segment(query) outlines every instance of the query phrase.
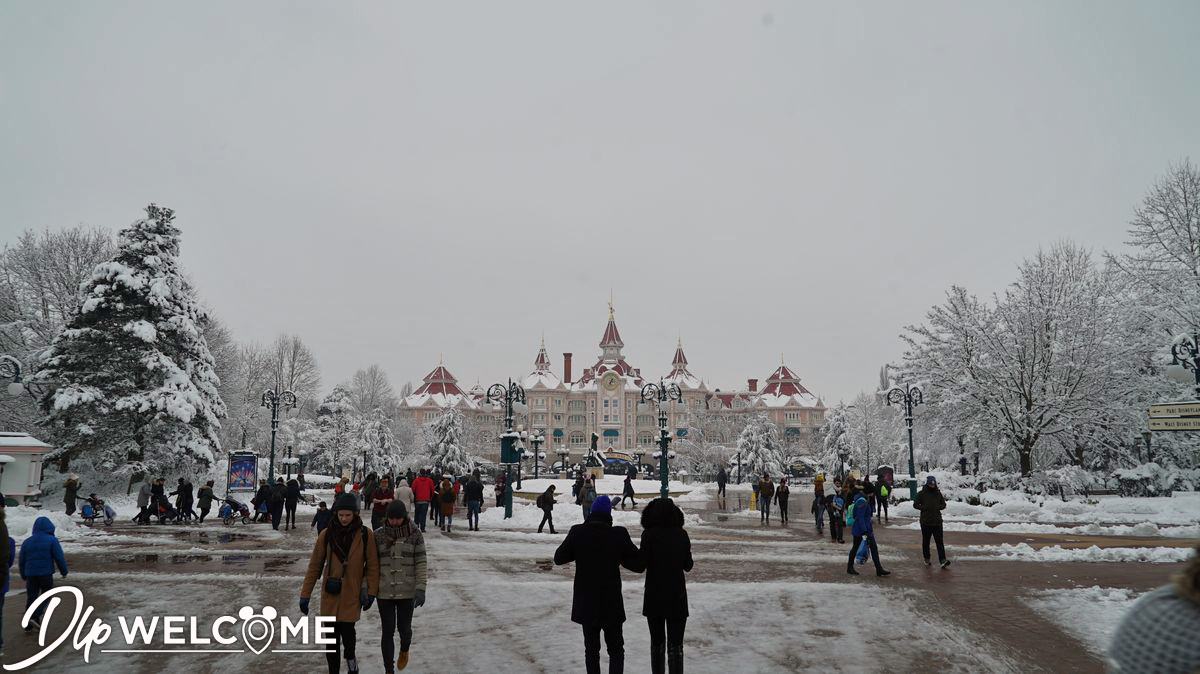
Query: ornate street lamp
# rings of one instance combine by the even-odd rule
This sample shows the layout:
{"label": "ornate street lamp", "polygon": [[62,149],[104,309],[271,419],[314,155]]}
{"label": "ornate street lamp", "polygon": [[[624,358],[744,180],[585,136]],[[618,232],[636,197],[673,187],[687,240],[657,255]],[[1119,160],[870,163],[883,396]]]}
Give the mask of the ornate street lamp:
{"label": "ornate street lamp", "polygon": [[964,435],[957,435],[957,441],[960,453],[959,463],[960,465],[960,473],[963,477],[967,475],[967,461],[965,456],[964,441]]}
{"label": "ornate street lamp", "polygon": [[560,469],[562,474],[569,477],[569,473],[567,463],[569,456],[569,450],[564,446],[560,445],[560,446],[556,453],[560,458]]}
{"label": "ornate street lamp", "polygon": [[1152,434],[1148,429],[1141,434],[1145,444],[1147,452],[1147,462],[1152,464],[1153,460],[1151,441],[1152,441]]}
{"label": "ornate street lamp", "polygon": [[[659,459],[660,477],[661,483],[660,494],[661,498],[669,498],[669,477],[668,458],[674,458],[674,452],[669,452],[670,435],[667,425],[667,415],[663,408],[665,402],[682,400],[682,392],[676,384],[665,385],[661,379],[658,384],[648,383],[642,389],[641,394],[642,404],[653,402],[658,410],[660,436],[659,443],[659,451],[655,452],[653,457]],[[740,476],[740,461],[739,463],[739,478]]]}
{"label": "ornate street lamp", "polygon": [[271,412],[271,442],[269,466],[268,484],[275,484],[274,470],[276,438],[279,421],[278,416],[281,406],[284,410],[297,407],[297,398],[292,391],[286,390],[278,394],[272,389],[267,389],[262,395],[261,406],[268,408]]}
{"label": "ornate street lamp", "polygon": [[1197,397],[1200,398],[1200,334],[1194,334],[1190,336],[1182,336],[1177,338],[1171,347],[1172,361],[1174,365],[1178,365],[1193,372]]}
{"label": "ornate street lamp", "polygon": [[7,390],[10,395],[18,396],[25,390],[25,386],[22,382],[22,362],[9,354],[0,355],[0,377],[14,380],[8,385]]}
{"label": "ornate street lamp", "polygon": [[509,379],[507,386],[498,383],[489,387],[486,397],[488,401],[497,404],[503,403],[505,412],[505,432],[500,435],[501,451],[501,462],[505,470],[505,519],[512,518],[512,490],[511,473],[513,464],[519,464],[519,458],[515,446],[518,435],[513,430],[513,413],[515,406],[518,410],[525,407],[526,396],[523,388]]}
{"label": "ornate street lamp", "polygon": [[979,445],[979,439],[975,437],[974,446],[974,465],[973,476],[977,476],[979,471],[979,458],[980,454]]}
{"label": "ornate street lamp", "polygon": [[886,395],[886,401],[888,405],[903,403],[905,407],[905,423],[907,428],[909,451],[909,483],[910,499],[916,501],[916,474],[913,443],[913,407],[923,403],[923,392],[919,387],[905,384],[903,389],[897,386],[889,390]]}
{"label": "ornate street lamp", "polygon": [[845,465],[848,457],[848,453],[844,447],[839,447],[838,451],[839,463],[839,478],[844,481],[846,474]]}
{"label": "ornate street lamp", "polygon": [[525,444],[529,437],[523,426],[518,426],[519,444],[518,450],[517,479],[516,487],[519,491],[522,487],[522,482],[523,462],[529,455]]}
{"label": "ornate street lamp", "polygon": [[546,456],[545,452],[541,452],[540,449],[541,445],[546,441],[542,431],[538,429],[530,440],[533,446],[533,453],[535,464],[535,479],[539,479],[539,474],[540,460],[545,458]]}

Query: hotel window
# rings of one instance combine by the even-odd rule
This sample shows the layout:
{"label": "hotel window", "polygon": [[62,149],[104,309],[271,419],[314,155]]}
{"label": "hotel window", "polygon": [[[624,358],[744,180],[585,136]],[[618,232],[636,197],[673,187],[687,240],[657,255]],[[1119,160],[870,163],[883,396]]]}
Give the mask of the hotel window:
{"label": "hotel window", "polygon": [[536,398],[535,401],[535,406],[538,408],[546,408],[546,400],[543,398]]}
{"label": "hotel window", "polygon": [[554,407],[557,408],[561,408],[562,406],[562,399],[555,399],[554,402]]}

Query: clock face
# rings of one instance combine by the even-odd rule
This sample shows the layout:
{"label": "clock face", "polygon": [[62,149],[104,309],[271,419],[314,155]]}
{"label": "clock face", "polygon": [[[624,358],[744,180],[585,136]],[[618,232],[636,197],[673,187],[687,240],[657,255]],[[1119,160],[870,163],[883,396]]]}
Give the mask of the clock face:
{"label": "clock face", "polygon": [[616,390],[619,385],[618,377],[614,374],[610,374],[604,378],[604,386],[607,390],[612,391]]}

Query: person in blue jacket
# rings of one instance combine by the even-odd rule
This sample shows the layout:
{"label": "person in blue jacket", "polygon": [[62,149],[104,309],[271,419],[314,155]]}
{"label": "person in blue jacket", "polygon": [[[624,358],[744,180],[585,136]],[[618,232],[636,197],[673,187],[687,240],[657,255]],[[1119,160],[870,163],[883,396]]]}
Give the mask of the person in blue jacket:
{"label": "person in blue jacket", "polygon": [[8,554],[0,564],[3,575],[3,583],[0,592],[0,657],[3,657],[3,632],[2,625],[4,598],[9,589],[9,583],[10,569],[16,556],[15,542],[13,538],[9,536],[5,519],[5,506],[4,495],[0,493],[0,545],[3,539],[7,539],[7,545],[1,548],[0,551]]}
{"label": "person in blue jacket", "polygon": [[[42,516],[35,520],[31,534],[21,545],[19,559],[19,575],[26,582],[27,604],[27,612],[41,593],[50,590],[53,586],[53,574],[56,566],[63,578],[67,577],[68,570],[62,548],[58,540],[54,535],[55,527],[47,517]],[[44,608],[43,604],[31,618],[25,629],[29,631],[40,626],[40,621]]]}
{"label": "person in blue jacket", "polygon": [[858,492],[854,497],[853,512],[853,525],[852,529],[853,541],[848,555],[847,573],[851,575],[859,575],[854,566],[855,557],[861,543],[866,540],[870,554],[874,562],[877,576],[886,576],[891,574],[882,567],[876,542],[873,535],[872,514],[868,501],[862,493]]}

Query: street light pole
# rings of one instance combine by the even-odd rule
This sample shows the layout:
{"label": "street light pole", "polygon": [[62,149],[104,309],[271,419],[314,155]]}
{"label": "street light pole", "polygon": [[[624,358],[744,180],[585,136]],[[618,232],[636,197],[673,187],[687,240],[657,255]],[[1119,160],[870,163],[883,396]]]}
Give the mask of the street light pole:
{"label": "street light pole", "polygon": [[[669,498],[669,472],[668,461],[674,453],[669,451],[670,435],[667,425],[667,415],[663,408],[663,404],[669,401],[682,401],[682,392],[676,384],[665,385],[661,379],[658,384],[648,383],[642,388],[641,395],[643,403],[654,402],[658,410],[660,432],[659,451],[654,454],[659,460],[660,477],[661,483],[660,494],[661,498]],[[739,479],[740,477],[740,459],[739,461]]]}
{"label": "street light pole", "polygon": [[1172,344],[1171,349],[1173,364],[1182,366],[1185,370],[1192,370],[1194,375],[1196,395],[1200,400],[1200,334],[1193,333],[1190,337],[1185,337]]}
{"label": "street light pole", "polygon": [[907,429],[909,452],[909,488],[911,500],[915,501],[917,488],[916,473],[914,456],[913,433],[913,407],[923,403],[923,392],[919,387],[905,384],[904,388],[894,387],[887,392],[886,401],[889,406],[893,404],[904,403],[905,407],[905,422]]}
{"label": "street light pole", "polygon": [[974,465],[973,476],[977,476],[979,469],[979,457],[980,453],[979,446],[979,439],[975,437],[974,446]]}
{"label": "street light pole", "polygon": [[292,461],[291,463],[292,455],[293,445],[289,443],[287,447],[287,480],[291,481],[291,477]]}
{"label": "street light pole", "polygon": [[963,477],[967,475],[967,461],[965,456],[964,441],[964,436],[962,435],[957,436],[957,441],[960,452],[960,456],[959,460],[960,466],[960,473]]}
{"label": "street light pole", "polygon": [[505,409],[505,432],[500,436],[501,446],[501,462],[505,469],[505,519],[512,518],[512,465],[518,461],[515,448],[517,435],[513,430],[513,414],[514,404],[524,405],[526,399],[524,389],[509,378],[507,386],[498,383],[491,386],[488,390],[486,397],[488,401],[495,403],[503,402]]}
{"label": "street light pole", "polygon": [[268,408],[271,412],[271,442],[269,466],[268,484],[274,484],[274,470],[276,438],[279,421],[278,417],[280,406],[285,409],[297,407],[297,398],[291,390],[285,390],[278,394],[272,389],[267,389],[262,395],[261,406]]}
{"label": "street light pole", "polygon": [[535,480],[539,478],[540,459],[545,456],[540,451],[540,447],[545,439],[543,433],[540,431],[535,431],[536,435],[529,439],[533,446],[535,465]]}

